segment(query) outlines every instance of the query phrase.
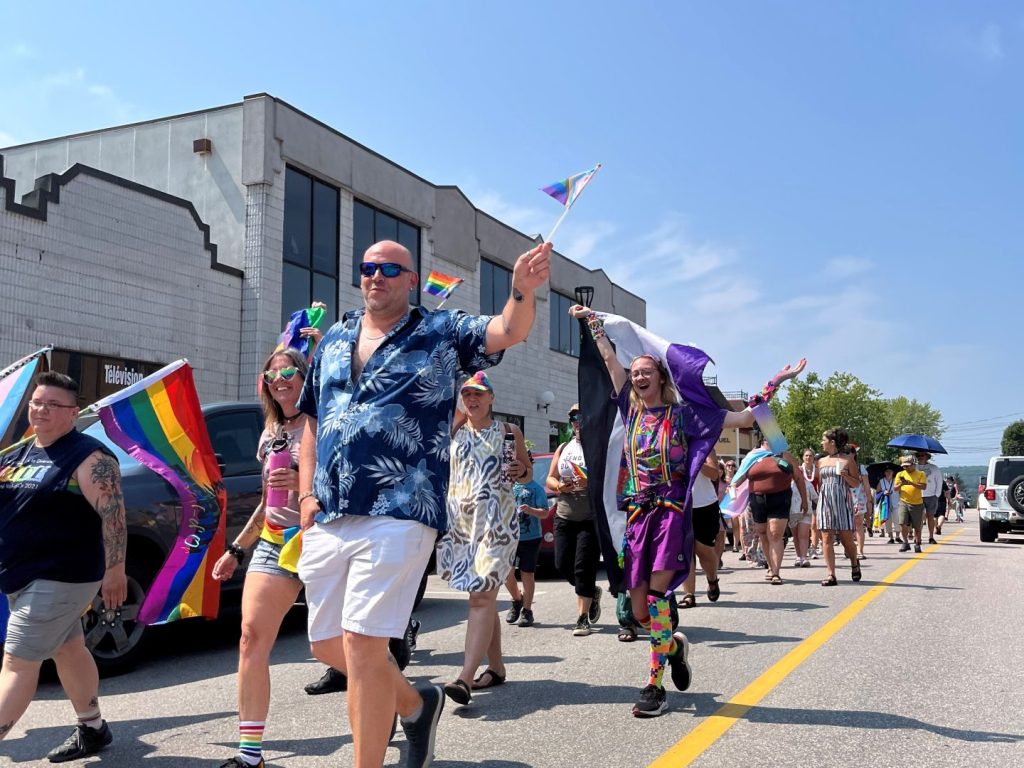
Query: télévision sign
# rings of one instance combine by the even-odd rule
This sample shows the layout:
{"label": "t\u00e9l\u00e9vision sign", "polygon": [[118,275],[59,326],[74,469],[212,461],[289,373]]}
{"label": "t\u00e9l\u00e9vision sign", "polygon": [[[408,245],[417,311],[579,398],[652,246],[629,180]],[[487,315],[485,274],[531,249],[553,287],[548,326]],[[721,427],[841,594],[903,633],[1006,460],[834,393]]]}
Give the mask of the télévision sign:
{"label": "t\u00e9l\u00e9vision sign", "polygon": [[104,383],[119,386],[128,386],[142,380],[147,374],[138,371],[133,367],[129,367],[119,364],[112,364],[104,363]]}

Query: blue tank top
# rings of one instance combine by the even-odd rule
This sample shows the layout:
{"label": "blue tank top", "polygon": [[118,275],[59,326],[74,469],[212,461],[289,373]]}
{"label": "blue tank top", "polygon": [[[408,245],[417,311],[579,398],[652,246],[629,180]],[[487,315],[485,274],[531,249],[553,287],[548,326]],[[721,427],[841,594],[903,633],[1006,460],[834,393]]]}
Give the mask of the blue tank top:
{"label": "blue tank top", "polygon": [[0,457],[0,592],[11,595],[39,578],[70,583],[85,583],[102,580],[105,571],[105,560],[100,517],[81,493],[68,487],[75,472],[89,455],[98,450],[112,455],[102,442],[73,430],[44,449],[32,443]]}

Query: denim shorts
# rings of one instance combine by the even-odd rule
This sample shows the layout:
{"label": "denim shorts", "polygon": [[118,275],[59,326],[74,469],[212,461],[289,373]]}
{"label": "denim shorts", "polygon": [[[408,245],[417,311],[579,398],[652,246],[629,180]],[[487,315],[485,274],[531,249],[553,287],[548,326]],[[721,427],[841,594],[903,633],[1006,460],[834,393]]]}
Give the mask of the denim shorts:
{"label": "denim shorts", "polygon": [[279,564],[279,559],[281,547],[271,542],[260,539],[251,556],[247,572],[261,573],[298,580],[298,575],[283,568]]}

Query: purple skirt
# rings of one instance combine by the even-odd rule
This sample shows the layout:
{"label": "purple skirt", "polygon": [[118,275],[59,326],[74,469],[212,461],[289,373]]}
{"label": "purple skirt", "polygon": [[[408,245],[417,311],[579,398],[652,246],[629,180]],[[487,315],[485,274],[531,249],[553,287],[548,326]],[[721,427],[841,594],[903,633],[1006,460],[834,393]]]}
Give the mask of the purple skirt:
{"label": "purple skirt", "polygon": [[629,589],[648,583],[653,572],[662,571],[674,571],[669,587],[670,591],[686,581],[692,567],[694,552],[694,540],[690,509],[682,513],[667,507],[655,506],[627,526],[623,565],[625,585]]}

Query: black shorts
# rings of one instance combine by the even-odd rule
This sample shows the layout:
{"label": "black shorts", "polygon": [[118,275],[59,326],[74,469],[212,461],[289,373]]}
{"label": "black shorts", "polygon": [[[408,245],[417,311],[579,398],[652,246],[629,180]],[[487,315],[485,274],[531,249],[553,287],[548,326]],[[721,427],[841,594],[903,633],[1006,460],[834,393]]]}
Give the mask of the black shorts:
{"label": "black shorts", "polygon": [[515,565],[521,572],[535,573],[542,539],[539,538],[530,540],[520,540],[518,544],[516,552]]}
{"label": "black shorts", "polygon": [[695,541],[710,547],[715,547],[718,534],[721,529],[721,516],[718,502],[705,506],[692,508],[692,519]]}
{"label": "black shorts", "polygon": [[767,494],[749,493],[749,504],[753,523],[762,525],[766,524],[769,519],[776,519],[789,520],[792,497],[792,488],[781,492]]}

